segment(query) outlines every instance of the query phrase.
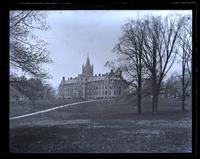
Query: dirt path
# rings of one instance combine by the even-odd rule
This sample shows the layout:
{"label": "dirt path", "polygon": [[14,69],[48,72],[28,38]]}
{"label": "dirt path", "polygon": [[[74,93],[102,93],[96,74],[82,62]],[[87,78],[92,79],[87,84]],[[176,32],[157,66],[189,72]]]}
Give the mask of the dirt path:
{"label": "dirt path", "polygon": [[73,103],[59,106],[48,109],[43,110],[32,113],[29,113],[27,114],[14,117],[11,117],[10,120],[24,118],[25,117],[34,116],[35,115],[44,113],[59,109],[72,106],[86,103],[94,102],[96,100],[89,100],[91,101],[86,101]]}

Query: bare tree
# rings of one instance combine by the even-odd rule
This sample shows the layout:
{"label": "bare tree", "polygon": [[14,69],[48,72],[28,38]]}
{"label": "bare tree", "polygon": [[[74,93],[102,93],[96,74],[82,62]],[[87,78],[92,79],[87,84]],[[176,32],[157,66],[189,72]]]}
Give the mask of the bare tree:
{"label": "bare tree", "polygon": [[124,25],[122,29],[122,35],[119,39],[119,41],[116,45],[113,50],[119,55],[118,58],[118,63],[120,68],[124,75],[124,76],[123,80],[127,82],[131,86],[135,87],[137,95],[138,111],[139,115],[141,112],[141,103],[142,95],[141,93],[142,85],[143,71],[144,73],[143,66],[142,56],[143,52],[143,43],[145,31],[145,27],[143,22],[139,20],[131,20],[131,21]]}
{"label": "bare tree", "polygon": [[160,17],[152,17],[145,20],[146,32],[145,30],[144,48],[143,47],[144,52],[142,57],[145,64],[150,73],[152,81],[152,93],[153,97],[152,102],[152,106],[153,112],[157,112],[158,110],[158,100],[161,84],[165,76],[170,69],[174,62],[177,54],[176,43],[179,36],[181,27],[181,23],[180,18],[176,17],[168,17],[164,18],[164,20]]}
{"label": "bare tree", "polygon": [[[43,31],[48,29],[48,26],[45,20],[45,13],[40,11],[10,11],[10,28],[9,26],[10,34],[10,38],[9,42],[10,50],[10,61],[9,59],[10,67],[10,85],[11,91],[15,90],[22,95],[27,97],[31,100],[34,101],[36,97],[37,91],[35,91],[35,87],[34,82],[29,82],[23,78],[32,78],[42,80],[50,77],[48,74],[42,67],[43,64],[51,62],[47,48],[47,44],[42,40],[39,39],[33,32],[37,30]],[[21,76],[22,78],[15,78]]]}
{"label": "bare tree", "polygon": [[[191,65],[192,47],[192,27],[191,16],[188,15],[181,18],[183,19],[182,22],[183,22],[182,24],[183,26],[181,30],[181,35],[179,38],[179,45],[180,49],[179,54],[181,58],[182,71],[181,76],[182,92],[182,109],[184,112],[185,108],[186,92],[189,85],[191,85]],[[186,74],[187,72],[190,78],[186,78]]]}
{"label": "bare tree", "polygon": [[47,77],[47,73],[41,68],[42,64],[47,63],[52,61],[49,58],[47,49],[46,44],[45,42],[41,40],[35,35],[32,33],[36,30],[47,30],[48,26],[45,21],[45,15],[43,12],[39,11],[10,11],[10,68],[13,69],[18,69],[25,73],[26,73],[30,76],[40,78],[45,78]]}

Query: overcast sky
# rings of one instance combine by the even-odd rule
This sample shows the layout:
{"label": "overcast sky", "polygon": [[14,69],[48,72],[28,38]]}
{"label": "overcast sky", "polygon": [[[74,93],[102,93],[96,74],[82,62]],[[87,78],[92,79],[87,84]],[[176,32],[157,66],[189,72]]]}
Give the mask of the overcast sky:
{"label": "overcast sky", "polygon": [[[93,10],[85,11],[47,11],[47,16],[46,20],[50,27],[48,31],[37,32],[39,38],[45,40],[48,44],[48,49],[50,53],[53,63],[45,66],[46,70],[52,75],[52,79],[49,80],[53,87],[57,88],[63,76],[66,78],[70,77],[74,77],[81,73],[82,69],[82,64],[85,64],[87,56],[89,56],[91,64],[95,65],[94,66],[94,74],[105,73],[109,71],[104,65],[106,61],[111,60],[117,56],[112,52],[113,46],[117,43],[120,36],[121,28],[130,18],[141,18],[148,15],[158,15],[165,16],[169,14],[192,14],[192,12],[187,10],[171,11],[173,10],[152,11],[154,10],[149,11],[145,10],[146,11],[113,11],[107,10],[97,11]],[[174,66],[173,70],[179,68],[176,66]]]}

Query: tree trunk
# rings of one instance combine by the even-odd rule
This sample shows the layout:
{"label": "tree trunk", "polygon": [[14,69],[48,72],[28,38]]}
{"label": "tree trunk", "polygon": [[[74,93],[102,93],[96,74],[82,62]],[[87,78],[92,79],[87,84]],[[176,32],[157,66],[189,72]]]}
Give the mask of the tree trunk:
{"label": "tree trunk", "polygon": [[153,113],[155,113],[156,103],[156,97],[157,83],[157,76],[156,67],[157,59],[156,61],[157,49],[156,51],[157,47],[155,37],[153,39],[153,58],[152,56],[153,60],[152,75],[152,84],[153,98]]}
{"label": "tree trunk", "polygon": [[138,113],[141,114],[141,93],[139,89],[138,92]]}
{"label": "tree trunk", "polygon": [[158,110],[158,99],[159,93],[156,89],[155,98],[155,111],[157,114]]}
{"label": "tree trunk", "polygon": [[158,111],[158,91],[157,93],[154,89],[153,98],[153,102],[152,100],[153,104],[152,102],[153,109],[153,113],[157,113]]}
{"label": "tree trunk", "polygon": [[186,90],[185,86],[186,88],[185,83],[185,69],[186,65],[185,67],[186,62],[185,64],[185,57],[186,59],[185,55],[186,57],[184,50],[183,50],[182,65],[182,110],[185,111],[185,98]]}
{"label": "tree trunk", "polygon": [[142,56],[141,58],[142,54],[142,44],[141,42],[139,56],[138,63],[139,61],[138,66],[138,72],[137,70],[138,74],[138,113],[141,114],[141,93],[142,79],[142,61],[141,63],[142,59]]}
{"label": "tree trunk", "polygon": [[184,79],[183,77],[182,86],[182,110],[185,111],[185,95],[186,93],[185,88],[185,84]]}
{"label": "tree trunk", "polygon": [[155,96],[153,94],[152,105],[152,111],[154,114],[155,102]]}
{"label": "tree trunk", "polygon": [[153,94],[152,105],[153,113],[155,113],[156,109],[156,94],[157,86],[156,88],[157,84],[155,73],[153,74],[153,78],[152,81],[153,79],[152,83],[153,81],[152,86],[152,96]]}
{"label": "tree trunk", "polygon": [[185,111],[185,95],[183,93],[182,102],[182,110]]}
{"label": "tree trunk", "polygon": [[160,85],[156,84],[156,80],[154,83],[154,87],[152,88],[153,90],[153,101],[152,99],[153,104],[152,102],[153,108],[153,113],[157,113],[158,111],[158,104],[159,90],[159,86]]}

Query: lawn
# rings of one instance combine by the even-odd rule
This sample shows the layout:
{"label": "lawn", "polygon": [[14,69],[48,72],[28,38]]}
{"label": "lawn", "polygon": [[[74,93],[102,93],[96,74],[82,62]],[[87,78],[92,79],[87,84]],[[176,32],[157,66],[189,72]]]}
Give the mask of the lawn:
{"label": "lawn", "polygon": [[35,112],[46,109],[51,108],[58,106],[72,103],[77,102],[84,101],[83,99],[79,99],[73,100],[75,99],[67,100],[58,99],[56,100],[38,100],[33,103],[29,101],[19,102],[15,101],[10,101],[9,105],[9,116],[12,117],[18,116],[26,114]]}
{"label": "lawn", "polygon": [[191,124],[192,126],[191,113],[191,107],[187,107],[187,111],[182,112],[180,102],[174,99],[161,99],[159,103],[159,111],[156,115],[151,112],[151,100],[147,98],[143,100],[142,107],[143,112],[141,115],[137,114],[137,106],[135,97],[127,97],[108,100],[101,100],[90,103],[82,104],[64,108],[42,114],[14,120],[10,120],[10,151],[16,153],[20,152],[23,153],[190,153],[192,150]]}

